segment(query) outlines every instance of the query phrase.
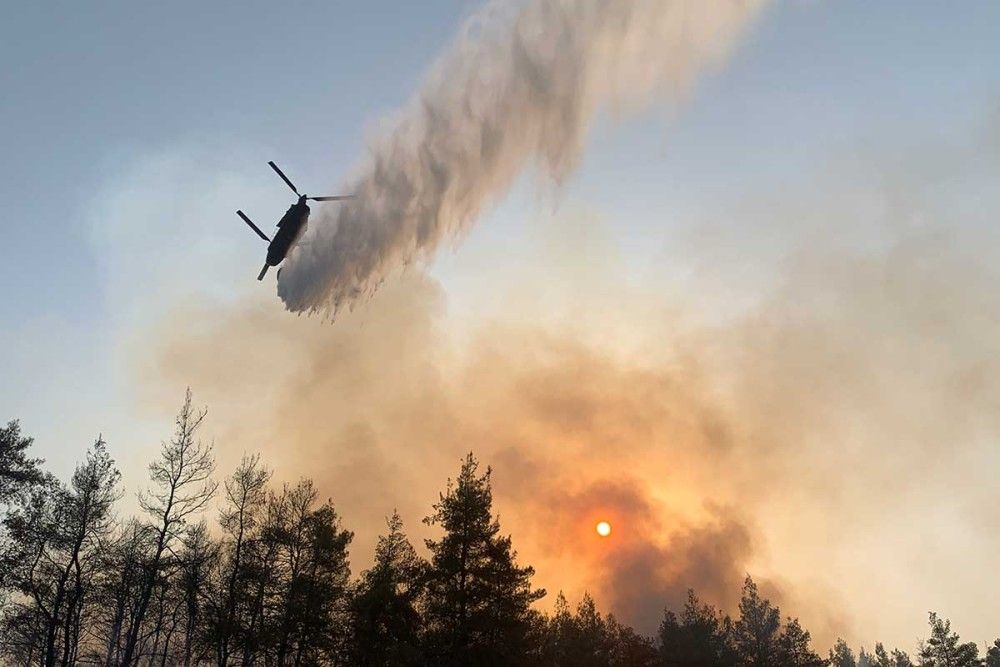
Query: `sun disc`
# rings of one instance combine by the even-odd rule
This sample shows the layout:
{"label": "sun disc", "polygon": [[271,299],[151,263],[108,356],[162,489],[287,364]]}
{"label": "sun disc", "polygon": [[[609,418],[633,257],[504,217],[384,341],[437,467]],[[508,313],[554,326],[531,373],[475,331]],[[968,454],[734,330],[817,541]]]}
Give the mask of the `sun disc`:
{"label": "sun disc", "polygon": [[610,535],[611,531],[611,525],[606,521],[600,521],[596,526],[596,532],[602,537],[606,537]]}

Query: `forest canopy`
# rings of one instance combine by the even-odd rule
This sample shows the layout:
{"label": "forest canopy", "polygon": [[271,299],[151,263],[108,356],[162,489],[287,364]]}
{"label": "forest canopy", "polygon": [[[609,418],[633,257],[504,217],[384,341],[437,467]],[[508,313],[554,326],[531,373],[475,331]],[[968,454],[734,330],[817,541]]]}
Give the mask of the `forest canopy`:
{"label": "forest canopy", "polygon": [[647,638],[600,609],[586,593],[574,607],[560,591],[546,612],[537,603],[550,594],[533,585],[534,568],[522,562],[493,509],[491,471],[469,452],[423,520],[438,532],[419,553],[408,538],[402,519],[391,507],[370,568],[352,576],[348,556],[354,533],[344,526],[332,500],[323,499],[311,479],[278,486],[259,455],[245,456],[236,468],[219,477],[211,445],[199,438],[206,411],[196,408],[188,390],[172,434],[149,465],[148,487],[138,496],[140,515],[124,518],[115,509],[122,496],[121,475],[102,437],[89,446],[68,482],[55,479],[31,453],[32,441],[13,420],[0,431],[0,665],[457,665],[843,667],[1000,667],[1000,638],[985,648],[962,640],[945,618],[929,614],[929,636],[911,653],[881,645],[855,651],[842,639],[822,655],[803,626],[763,596],[751,576],[746,576],[738,608],[731,614],[703,602],[692,589],[681,609],[664,609],[657,634]]}

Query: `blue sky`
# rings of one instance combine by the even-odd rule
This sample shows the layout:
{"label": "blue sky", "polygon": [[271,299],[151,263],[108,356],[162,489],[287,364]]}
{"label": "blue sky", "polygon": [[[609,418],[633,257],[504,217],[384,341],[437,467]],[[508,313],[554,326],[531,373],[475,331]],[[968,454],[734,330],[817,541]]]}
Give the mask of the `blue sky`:
{"label": "blue sky", "polygon": [[[333,190],[358,159],[380,119],[407,100],[463,20],[481,4],[475,0],[372,1],[361,3],[196,3],[23,3],[8,8],[0,28],[0,187],[5,260],[0,267],[0,419],[19,418],[55,471],[67,475],[77,452],[101,430],[129,447],[118,455],[129,470],[141,471],[165,423],[135,417],[129,368],[143,348],[125,335],[167,312],[177,298],[270,296],[274,283],[256,284],[263,248],[232,213],[242,207],[266,229],[288,204],[288,193],[265,166],[273,158],[307,191]],[[905,163],[910,151],[971,150],[1000,114],[1000,3],[985,0],[951,3],[934,0],[784,0],[770,5],[719,70],[701,78],[692,96],[675,111],[655,106],[635,117],[598,122],[583,164],[558,199],[561,209],[588,209],[609,222],[606,231],[621,252],[622,264],[637,275],[655,275],[666,292],[685,290],[683,271],[656,273],[668,246],[684,247],[702,222],[744,207],[760,217],[784,198],[797,203],[825,175],[857,162],[854,178],[879,177],[878,160]],[[506,270],[528,261],[532,222],[544,209],[527,179],[454,252],[441,255],[433,270],[460,314],[472,312],[483,281],[503,282]],[[697,298],[709,301],[765,278],[769,263],[782,243],[780,227],[760,240],[736,218],[719,237],[739,249],[720,248],[716,259],[733,260]],[[961,220],[986,235],[996,218],[961,199],[961,189],[949,195],[971,209]],[[997,176],[989,164],[968,189]]]}
{"label": "blue sky", "polygon": [[[178,142],[222,141],[265,147],[267,154],[297,168],[300,179],[333,183],[362,150],[366,123],[407,99],[430,62],[478,2],[433,0],[425,3],[296,3],[291,9],[257,1],[235,8],[199,2],[146,7],[127,3],[60,6],[22,5],[10,12],[0,31],[3,58],[0,149],[6,158],[0,192],[5,209],[7,246],[18,248],[0,268],[0,281],[15,287],[0,308],[5,324],[57,311],[75,322],[92,325],[101,289],[80,212],[90,196],[115,178],[136,157]],[[747,172],[776,182],[821,155],[876,131],[940,133],[963,126],[996,100],[1000,73],[995,33],[1000,7],[984,1],[962,3],[958,12],[949,3],[900,1],[862,2],[781,2],[772,7],[724,71],[702,83],[699,94],[667,132],[655,117],[602,133],[579,182],[613,206],[662,187],[664,173],[677,189],[739,187]]]}
{"label": "blue sky", "polygon": [[[478,2],[433,0],[425,3],[296,3],[291,9],[260,2],[242,4],[240,9],[200,2],[146,7],[127,3],[61,6],[21,5],[9,13],[0,31],[3,58],[0,149],[5,157],[0,193],[5,207],[7,247],[18,248],[0,268],[0,281],[15,288],[0,307],[0,316],[6,324],[57,312],[75,322],[91,326],[101,299],[92,247],[80,213],[91,194],[110,183],[138,156],[178,142],[220,141],[264,147],[265,155],[296,167],[300,179],[333,183],[362,150],[366,125],[410,96],[423,71]],[[653,117],[602,133],[578,182],[613,206],[662,189],[664,179],[683,190],[739,187],[747,172],[776,182],[822,155],[875,131],[944,133],[963,126],[996,100],[999,77],[995,34],[1000,8],[986,0],[962,3],[958,12],[947,2],[898,0],[876,2],[781,2],[772,7],[730,64],[716,76],[703,81],[697,98],[682,112],[668,134]]]}

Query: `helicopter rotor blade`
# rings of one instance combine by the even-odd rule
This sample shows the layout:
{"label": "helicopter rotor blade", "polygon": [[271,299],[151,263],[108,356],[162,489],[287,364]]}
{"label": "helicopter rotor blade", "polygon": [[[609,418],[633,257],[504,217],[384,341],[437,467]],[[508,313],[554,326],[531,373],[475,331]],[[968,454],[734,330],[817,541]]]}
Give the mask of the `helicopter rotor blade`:
{"label": "helicopter rotor blade", "polygon": [[350,200],[356,197],[353,195],[343,195],[341,196],[329,196],[311,197],[307,197],[308,200],[324,202],[325,201],[335,201]]}
{"label": "helicopter rotor blade", "polygon": [[241,211],[241,210],[237,210],[237,215],[241,217],[246,224],[250,226],[252,230],[256,232],[264,241],[270,242],[270,239]]}
{"label": "helicopter rotor blade", "polygon": [[294,185],[282,171],[278,167],[273,161],[269,161],[268,163],[271,168],[277,173],[296,195],[301,196],[297,189]]}

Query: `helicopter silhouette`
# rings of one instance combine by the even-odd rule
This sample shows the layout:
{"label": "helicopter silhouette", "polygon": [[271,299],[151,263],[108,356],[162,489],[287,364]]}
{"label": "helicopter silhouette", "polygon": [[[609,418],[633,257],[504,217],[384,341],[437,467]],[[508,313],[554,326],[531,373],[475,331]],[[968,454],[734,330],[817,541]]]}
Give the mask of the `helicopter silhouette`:
{"label": "helicopter silhouette", "polygon": [[237,214],[256,234],[269,243],[265,263],[258,276],[258,281],[262,280],[270,267],[281,263],[306,227],[310,211],[307,201],[339,201],[352,199],[354,195],[326,196],[315,197],[301,194],[290,180],[278,167],[273,161],[268,161],[269,165],[282,179],[298,197],[298,201],[292,205],[277,223],[278,230],[272,240],[260,230],[242,210],[237,210]]}

